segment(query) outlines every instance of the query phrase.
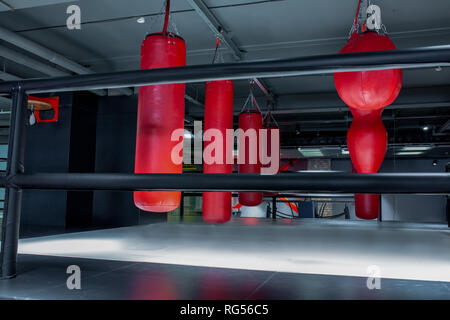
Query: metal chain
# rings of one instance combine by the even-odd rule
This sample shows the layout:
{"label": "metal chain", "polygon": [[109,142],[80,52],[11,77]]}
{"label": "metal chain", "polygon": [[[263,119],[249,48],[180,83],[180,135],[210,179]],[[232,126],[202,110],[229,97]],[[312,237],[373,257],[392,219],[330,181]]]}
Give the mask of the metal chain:
{"label": "metal chain", "polygon": [[[350,38],[354,32],[359,32],[360,28],[360,27],[364,26],[365,22],[360,25],[360,23],[359,23],[362,18],[364,21],[367,17],[367,10],[372,4],[373,6],[373,1],[371,0],[362,0],[361,3],[360,9],[357,15],[357,19],[356,24],[353,20],[352,26],[348,34],[348,38]],[[375,29],[375,31],[379,34],[383,35],[387,35],[388,33],[385,25],[382,23],[380,27],[380,29]]]}
{"label": "metal chain", "polygon": [[263,119],[263,123],[267,125],[268,124],[270,124],[270,120],[279,128],[278,122],[277,122],[272,113],[273,105],[269,100],[267,112]]}
{"label": "metal chain", "polygon": [[156,23],[160,21],[165,12],[166,2],[167,1],[163,1],[161,8],[158,13],[158,14],[153,17],[150,18],[151,22],[149,28],[149,33],[152,33],[154,28],[155,28]]}
{"label": "metal chain", "polygon": [[[250,91],[249,95],[246,100],[240,112],[241,113],[246,109],[249,103],[250,103],[252,108],[254,108],[261,113],[262,113],[260,108],[254,96],[253,91],[253,80],[250,80]],[[250,110],[251,110],[251,108],[247,109]]]}

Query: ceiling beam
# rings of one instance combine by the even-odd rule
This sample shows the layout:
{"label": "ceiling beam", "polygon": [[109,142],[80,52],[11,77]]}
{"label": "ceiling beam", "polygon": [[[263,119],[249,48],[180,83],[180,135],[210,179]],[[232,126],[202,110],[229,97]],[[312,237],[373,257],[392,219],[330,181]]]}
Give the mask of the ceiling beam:
{"label": "ceiling beam", "polygon": [[208,26],[212,30],[216,37],[220,39],[221,43],[225,44],[231,51],[234,58],[236,61],[242,60],[242,52],[236,44],[231,38],[228,33],[223,27],[222,25],[207,6],[202,0],[186,0]]}
{"label": "ceiling beam", "polygon": [[4,81],[12,81],[21,80],[21,78],[11,74],[4,72],[0,71],[0,79]]}
{"label": "ceiling beam", "polygon": [[[243,60],[243,56],[241,51],[237,44],[233,40],[223,26],[203,1],[204,0],[186,0],[207,25],[215,35],[216,37],[220,39],[221,43],[225,44],[230,50],[234,59],[237,61]],[[262,79],[253,79],[258,86],[264,93],[268,97],[272,100],[274,100],[273,94],[268,90],[268,86]]]}
{"label": "ceiling beam", "polygon": [[[0,26],[0,39],[13,44],[13,45],[44,59],[67,70],[71,71],[77,74],[94,74],[93,71],[81,65],[76,62],[69,59],[64,56],[49,49],[16,33]],[[128,88],[121,88],[117,90],[119,90],[122,94],[129,95],[133,94],[133,91]]]}
{"label": "ceiling beam", "polygon": [[[69,72],[60,70],[47,64],[32,58],[24,54],[12,49],[0,46],[0,56],[6,59],[34,70],[46,75],[54,77],[69,76],[73,75]],[[108,94],[106,90],[94,90],[92,92],[100,96],[104,96]],[[7,81],[22,80],[22,78],[17,77],[13,75],[14,79],[5,79],[4,77],[0,77],[1,80]]]}
{"label": "ceiling beam", "polygon": [[0,96],[0,108],[3,109],[3,108],[9,110],[11,109],[12,100],[11,99]]}
{"label": "ceiling beam", "polygon": [[69,72],[60,70],[47,64],[30,57],[16,50],[11,49],[6,47],[0,46],[0,55],[6,59],[40,72],[46,75],[51,76],[60,77],[65,76],[69,76],[72,74]]}

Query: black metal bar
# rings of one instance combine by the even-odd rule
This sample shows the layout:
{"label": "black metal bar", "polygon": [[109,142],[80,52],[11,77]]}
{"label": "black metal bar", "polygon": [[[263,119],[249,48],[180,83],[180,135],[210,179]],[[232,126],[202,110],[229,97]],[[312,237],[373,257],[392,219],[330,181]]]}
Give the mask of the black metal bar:
{"label": "black metal bar", "polygon": [[[2,237],[0,257],[0,279],[6,279],[16,276],[16,268],[20,221],[22,197],[22,190],[16,186],[8,184],[5,194],[5,206],[3,223],[2,228]],[[6,180],[10,180],[14,176],[24,172],[24,154],[25,140],[26,118],[25,119],[27,98],[24,90],[19,87],[12,90],[13,99],[9,143],[7,171],[7,175]]]}
{"label": "black metal bar", "polygon": [[276,196],[273,196],[272,203],[272,219],[275,220],[276,220],[277,212],[277,205]]}
{"label": "black metal bar", "polygon": [[414,49],[327,55],[276,60],[271,60],[208,65],[202,65],[159,69],[143,70],[65,77],[5,82],[0,84],[0,93],[8,92],[19,83],[27,93],[35,93],[86,90],[94,90],[108,88],[121,88],[135,86],[152,85],[156,84],[202,82],[213,80],[229,79],[233,80],[242,79],[296,76],[318,74],[327,74],[339,72],[400,68],[405,69],[410,68],[441,67],[450,66],[450,46],[415,48]]}
{"label": "black metal bar", "polygon": [[448,196],[446,202],[446,216],[449,229],[450,227],[450,196]]}
{"label": "black metal bar", "polygon": [[380,222],[384,221],[381,219],[383,219],[382,214],[382,195],[379,195],[379,207],[380,209],[379,214],[378,221]]}
{"label": "black metal bar", "polygon": [[281,191],[294,192],[327,192],[350,193],[415,193],[446,194],[450,193],[450,173],[393,173],[359,174],[326,172],[328,173],[304,173],[269,175],[247,174],[134,174],[108,173],[52,173],[18,174],[8,180],[14,186],[26,189],[53,189],[76,190],[122,190],[126,191],[141,190],[175,190],[195,192],[200,191],[254,191],[277,192]]}
{"label": "black metal bar", "polygon": [[181,192],[180,209],[180,221],[183,221],[184,219],[184,203],[185,193],[183,192]]}

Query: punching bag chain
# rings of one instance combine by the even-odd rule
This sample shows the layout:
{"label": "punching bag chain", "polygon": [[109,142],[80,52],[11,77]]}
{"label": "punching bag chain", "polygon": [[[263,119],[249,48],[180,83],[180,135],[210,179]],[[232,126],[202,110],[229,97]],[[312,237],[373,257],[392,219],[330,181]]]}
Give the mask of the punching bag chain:
{"label": "punching bag chain", "polygon": [[248,107],[249,112],[251,109],[255,109],[261,113],[261,110],[254,96],[253,91],[253,80],[251,80],[250,83],[250,91],[249,95],[246,100],[240,113],[244,112]]}
{"label": "punching bag chain", "polygon": [[263,118],[263,125],[267,126],[271,124],[271,122],[277,127],[279,128],[279,126],[277,122],[272,113],[273,109],[274,109],[273,104],[273,102],[272,104],[268,98],[267,105],[267,112],[265,116]]}
{"label": "punching bag chain", "polygon": [[221,38],[217,37],[215,50],[212,62],[212,64],[214,64],[216,60],[218,51],[220,44],[220,39]]}
{"label": "punching bag chain", "polygon": [[165,16],[163,30],[163,36],[166,37],[167,35],[167,31],[169,19],[170,11],[170,0],[166,0],[166,5]]}

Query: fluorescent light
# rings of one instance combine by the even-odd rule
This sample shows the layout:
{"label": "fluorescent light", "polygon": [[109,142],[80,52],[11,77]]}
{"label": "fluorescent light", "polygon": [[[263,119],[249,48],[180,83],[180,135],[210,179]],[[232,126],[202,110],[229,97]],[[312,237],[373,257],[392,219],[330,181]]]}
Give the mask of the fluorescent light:
{"label": "fluorescent light", "polygon": [[399,152],[395,154],[398,155],[403,156],[412,155],[420,155],[424,153],[425,152],[416,151],[413,151],[409,152]]}
{"label": "fluorescent light", "polygon": [[349,150],[347,148],[343,148],[342,150],[341,148],[341,153],[344,155],[348,155],[349,154]]}
{"label": "fluorescent light", "polygon": [[321,150],[322,149],[314,148],[308,148],[306,149],[302,148],[298,148],[298,151],[305,157],[320,157],[324,156],[324,155]]}
{"label": "fluorescent light", "polygon": [[431,146],[406,146],[402,148],[401,147],[401,151],[424,151],[428,150],[432,148]]}
{"label": "fluorescent light", "polygon": [[427,131],[431,128],[429,126],[425,126],[421,129],[423,129],[423,131]]}
{"label": "fluorescent light", "polygon": [[137,19],[137,23],[141,24],[145,23],[145,18],[143,17],[141,17]]}

